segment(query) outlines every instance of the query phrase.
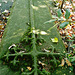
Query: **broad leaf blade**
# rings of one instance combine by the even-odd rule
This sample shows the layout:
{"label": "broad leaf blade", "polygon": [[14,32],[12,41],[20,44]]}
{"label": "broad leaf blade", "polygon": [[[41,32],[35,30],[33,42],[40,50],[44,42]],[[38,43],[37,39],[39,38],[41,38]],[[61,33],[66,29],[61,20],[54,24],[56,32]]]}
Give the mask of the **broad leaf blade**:
{"label": "broad leaf blade", "polygon": [[66,11],[65,18],[68,19],[70,15],[70,10],[68,8]]}
{"label": "broad leaf blade", "polygon": [[60,24],[60,28],[62,28],[66,27],[69,23],[70,22],[64,22]]}
{"label": "broad leaf blade", "polygon": [[70,46],[73,48],[75,48],[75,44],[74,44]]}
{"label": "broad leaf blade", "polygon": [[62,14],[61,9],[58,9],[57,14],[59,18]]}

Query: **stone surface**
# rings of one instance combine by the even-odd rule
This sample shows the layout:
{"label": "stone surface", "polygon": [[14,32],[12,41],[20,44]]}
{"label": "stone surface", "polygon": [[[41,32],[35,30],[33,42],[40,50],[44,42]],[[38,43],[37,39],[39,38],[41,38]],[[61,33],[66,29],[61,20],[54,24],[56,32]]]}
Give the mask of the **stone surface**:
{"label": "stone surface", "polygon": [[[49,4],[49,0],[44,1],[46,0],[16,0],[12,8],[12,11],[9,19],[8,22],[7,26],[5,30],[1,44],[0,54],[0,58],[2,58],[3,55],[6,54],[7,50],[8,51],[9,46],[11,46],[13,44],[19,43],[23,35],[27,30],[28,26],[27,23],[30,23],[31,25],[31,29],[38,30],[38,28],[40,33],[41,31],[45,33],[47,32],[49,34],[47,35],[40,35],[40,34],[35,37],[35,35],[33,32],[32,38],[33,38],[32,42],[33,46],[33,50],[34,49],[32,53],[34,53],[34,63],[35,71],[34,75],[37,75],[37,58],[36,54],[40,53],[36,51],[39,50],[37,51],[41,51],[45,48],[46,49],[50,47],[52,45],[57,51],[58,52],[62,53],[63,51],[64,53],[65,47],[60,36],[58,31],[56,27],[51,30],[52,31],[48,32],[46,31],[55,24],[53,23],[49,24],[45,24],[43,23],[51,19],[51,16],[50,11],[46,4],[47,1]],[[39,38],[40,38],[40,37],[44,39],[45,41],[45,43],[41,43],[43,44],[41,46],[37,46],[36,43],[36,38]],[[56,36],[58,39],[58,43],[53,43],[51,40],[51,38],[55,38]],[[10,75],[10,71],[11,72],[10,70],[9,75]],[[18,75],[20,74],[15,74]],[[38,53],[35,53],[36,52]]]}

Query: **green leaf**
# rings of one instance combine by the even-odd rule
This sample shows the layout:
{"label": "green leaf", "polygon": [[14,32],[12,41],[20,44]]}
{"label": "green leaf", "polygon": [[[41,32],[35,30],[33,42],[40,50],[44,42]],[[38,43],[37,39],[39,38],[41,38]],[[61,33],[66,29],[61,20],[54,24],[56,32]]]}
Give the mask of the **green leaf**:
{"label": "green leaf", "polygon": [[70,46],[73,48],[75,48],[75,44],[74,44]]}
{"label": "green leaf", "polygon": [[75,56],[71,57],[71,62],[74,62],[75,60]]}
{"label": "green leaf", "polygon": [[65,18],[68,19],[70,15],[70,10],[68,8],[66,11]]}
{"label": "green leaf", "polygon": [[72,66],[68,68],[71,69],[69,70],[73,71],[73,66]]}
{"label": "green leaf", "polygon": [[72,42],[75,40],[66,40]]}
{"label": "green leaf", "polygon": [[51,38],[52,42],[57,43],[58,42],[58,38],[54,37],[56,38]]}
{"label": "green leaf", "polygon": [[60,28],[62,28],[66,27],[69,23],[70,22],[64,22],[60,24]]}
{"label": "green leaf", "polygon": [[44,24],[53,22],[57,20],[58,19],[51,19],[51,20],[44,22]]}
{"label": "green leaf", "polygon": [[62,14],[61,9],[58,9],[57,14],[59,18]]}
{"label": "green leaf", "polygon": [[52,19],[53,18],[59,19],[56,15],[52,15]]}

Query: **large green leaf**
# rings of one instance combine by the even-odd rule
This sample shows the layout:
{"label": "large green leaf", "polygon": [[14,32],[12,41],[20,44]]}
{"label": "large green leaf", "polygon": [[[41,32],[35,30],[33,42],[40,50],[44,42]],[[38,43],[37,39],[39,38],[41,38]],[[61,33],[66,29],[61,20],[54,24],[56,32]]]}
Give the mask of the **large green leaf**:
{"label": "large green leaf", "polygon": [[69,23],[70,22],[64,22],[60,24],[60,28],[62,28],[66,27]]}
{"label": "large green leaf", "polygon": [[68,8],[66,11],[65,18],[68,19],[70,15],[70,10]]}
{"label": "large green leaf", "polygon": [[74,44],[70,46],[73,48],[75,48],[75,44]]}
{"label": "large green leaf", "polygon": [[75,62],[75,56],[74,56],[72,57],[71,58],[71,62]]}
{"label": "large green leaf", "polygon": [[62,14],[61,9],[58,9],[57,14],[59,18]]}

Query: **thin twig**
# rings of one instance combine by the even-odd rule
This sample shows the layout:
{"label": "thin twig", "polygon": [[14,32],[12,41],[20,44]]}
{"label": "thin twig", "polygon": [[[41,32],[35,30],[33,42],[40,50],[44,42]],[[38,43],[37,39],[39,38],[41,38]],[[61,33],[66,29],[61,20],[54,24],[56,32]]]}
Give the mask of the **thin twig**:
{"label": "thin twig", "polygon": [[61,23],[59,22],[57,23],[49,29],[47,30],[49,31],[55,27],[59,24]]}
{"label": "thin twig", "polygon": [[63,5],[65,1],[66,0],[63,0],[62,3],[61,7],[61,11],[62,11]]}

